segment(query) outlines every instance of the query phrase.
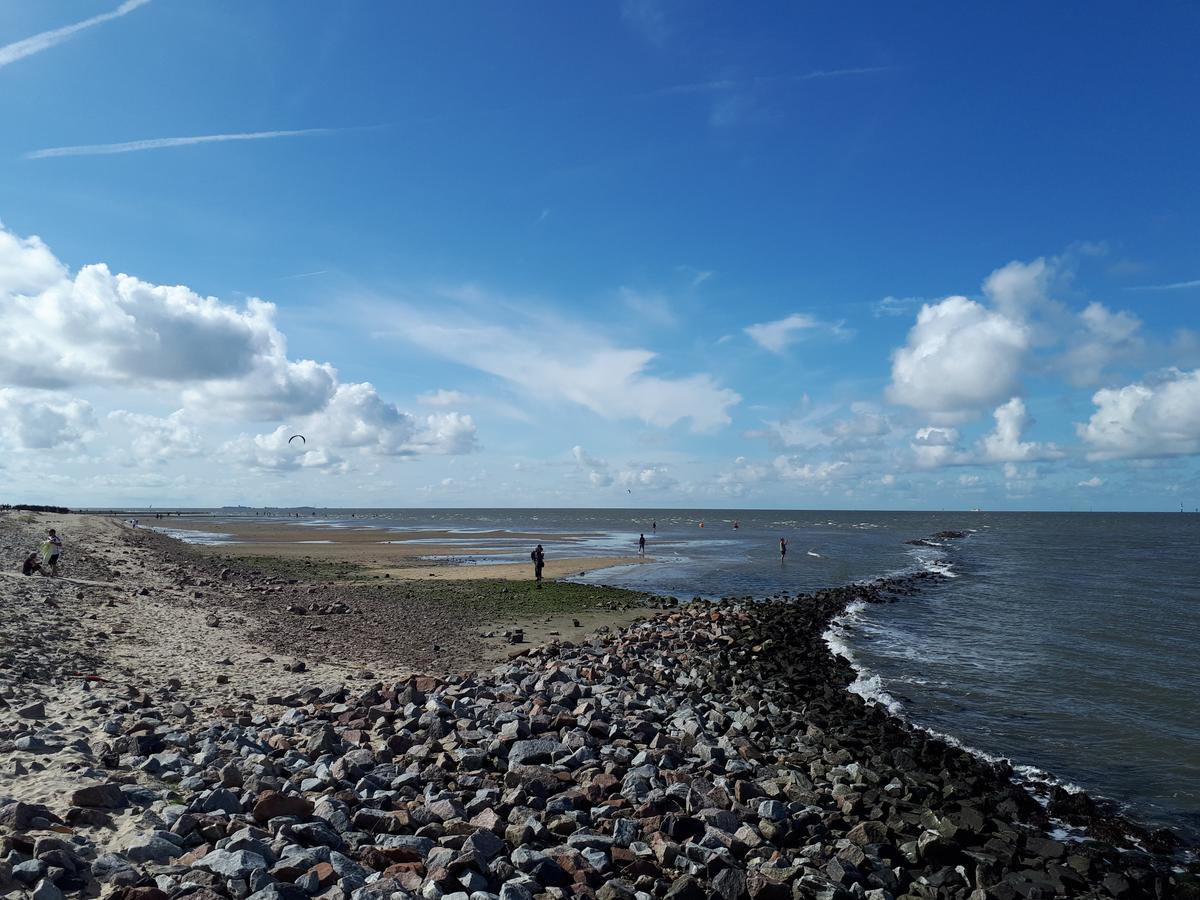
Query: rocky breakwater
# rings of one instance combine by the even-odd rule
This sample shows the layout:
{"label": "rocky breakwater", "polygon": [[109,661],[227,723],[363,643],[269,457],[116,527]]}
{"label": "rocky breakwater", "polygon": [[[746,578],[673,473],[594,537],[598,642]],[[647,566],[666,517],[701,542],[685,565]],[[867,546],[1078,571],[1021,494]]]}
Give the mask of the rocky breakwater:
{"label": "rocky breakwater", "polygon": [[[64,811],[24,803],[4,806],[0,891],[32,892],[36,900],[58,900],[64,892],[107,893],[128,900],[251,898],[255,900],[371,900],[566,897],[875,900],[904,897],[997,900],[1059,896],[1159,897],[1188,894],[1186,879],[1146,849],[1098,840],[1068,843],[1049,838],[1050,814],[1002,765],[991,765],[917,731],[846,691],[854,672],[828,650],[820,636],[849,602],[890,600],[935,576],[921,576],[766,602],[695,604],[585,644],[559,643],[527,653],[483,676],[415,677],[357,692],[311,689],[267,700],[287,711],[269,716],[248,704],[221,709],[215,721],[174,721],[146,695],[116,707],[97,757],[108,772],[90,771]],[[102,828],[112,809],[128,809],[120,842],[106,841]],[[63,821],[97,827],[85,839]]]}

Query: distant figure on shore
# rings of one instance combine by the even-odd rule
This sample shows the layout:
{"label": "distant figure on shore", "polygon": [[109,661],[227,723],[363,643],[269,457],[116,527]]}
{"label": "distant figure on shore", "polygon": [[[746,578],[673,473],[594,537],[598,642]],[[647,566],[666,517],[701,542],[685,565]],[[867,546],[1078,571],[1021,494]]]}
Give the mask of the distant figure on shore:
{"label": "distant figure on shore", "polygon": [[537,588],[542,589],[543,570],[545,562],[544,548],[539,543],[531,553],[531,559],[534,564],[535,579]]}
{"label": "distant figure on shore", "polygon": [[652,522],[652,531],[655,532],[657,527],[656,524],[656,520]]}
{"label": "distant figure on shore", "polygon": [[644,534],[645,533],[641,533],[639,539],[639,555],[644,556],[645,554],[646,540]]}
{"label": "distant figure on shore", "polygon": [[48,536],[43,545],[45,561],[51,571],[49,573],[52,577],[57,575],[57,569],[63,546],[63,542],[57,534],[55,529],[52,528],[48,530]]}
{"label": "distant figure on shore", "polygon": [[29,576],[36,574],[44,574],[42,567],[39,561],[38,553],[36,551],[30,553],[24,560],[22,566],[22,575]]}
{"label": "distant figure on shore", "polygon": [[785,538],[780,538],[779,544],[781,560],[782,560],[786,557],[787,549],[787,542]]}

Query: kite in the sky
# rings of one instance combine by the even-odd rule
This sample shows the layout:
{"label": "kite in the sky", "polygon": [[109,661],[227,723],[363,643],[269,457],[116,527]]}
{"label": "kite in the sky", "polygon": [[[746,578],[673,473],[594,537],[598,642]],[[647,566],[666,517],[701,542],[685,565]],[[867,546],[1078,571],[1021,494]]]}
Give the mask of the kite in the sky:
{"label": "kite in the sky", "polygon": [[302,441],[302,444],[306,444],[306,439],[303,435],[299,434],[295,434],[290,437],[288,441],[289,445],[298,438]]}

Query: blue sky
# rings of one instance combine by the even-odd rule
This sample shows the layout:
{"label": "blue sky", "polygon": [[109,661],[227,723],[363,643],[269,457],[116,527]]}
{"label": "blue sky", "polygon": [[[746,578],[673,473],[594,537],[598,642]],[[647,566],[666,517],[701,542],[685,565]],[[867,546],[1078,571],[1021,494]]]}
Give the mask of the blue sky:
{"label": "blue sky", "polygon": [[0,12],[0,492],[2,496],[81,504],[293,504],[710,507],[1173,509],[1200,504],[1200,208],[1196,170],[1199,14],[1193,5],[1011,4],[1002,7],[671,3],[414,5],[80,0],[64,4],[8,3]]}

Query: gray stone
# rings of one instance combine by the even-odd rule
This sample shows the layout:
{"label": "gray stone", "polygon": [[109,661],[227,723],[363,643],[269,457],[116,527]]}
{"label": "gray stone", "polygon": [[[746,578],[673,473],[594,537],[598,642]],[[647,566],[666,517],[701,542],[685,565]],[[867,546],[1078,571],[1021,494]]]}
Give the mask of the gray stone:
{"label": "gray stone", "polygon": [[157,834],[144,834],[137,834],[130,838],[122,850],[125,856],[133,862],[141,863],[150,862],[165,863],[181,854],[181,848],[171,841]]}
{"label": "gray stone", "polygon": [[120,785],[110,782],[102,782],[94,784],[86,785],[76,789],[71,795],[70,802],[72,806],[103,809],[117,809],[124,808],[126,804],[126,796],[122,791]]}
{"label": "gray stone", "polygon": [[782,821],[788,819],[788,811],[786,806],[778,801],[774,800],[765,800],[760,803],[757,810],[758,817],[770,821]]}
{"label": "gray stone", "polygon": [[555,754],[567,752],[567,748],[557,740],[543,739],[517,740],[510,749],[508,760],[509,765],[533,765],[550,763]]}
{"label": "gray stone", "polygon": [[260,855],[244,850],[236,851],[214,850],[196,862],[195,867],[204,869],[227,878],[248,878],[255,870],[267,868],[266,860]]}
{"label": "gray stone", "polygon": [[122,873],[133,873],[136,877],[136,870],[130,861],[124,857],[113,853],[105,853],[97,856],[96,860],[92,863],[91,868],[94,877],[101,883],[106,883],[115,879]]}
{"label": "gray stone", "polygon": [[28,885],[34,884],[46,874],[46,865],[37,859],[32,859],[13,865],[11,874],[14,879]]}
{"label": "gray stone", "polygon": [[64,900],[64,895],[60,889],[52,882],[47,879],[43,879],[37,884],[32,893],[32,900]]}
{"label": "gray stone", "polygon": [[504,841],[491,832],[482,829],[475,832],[468,838],[463,847],[464,851],[474,852],[482,859],[486,861],[490,860],[501,852],[504,848]]}

